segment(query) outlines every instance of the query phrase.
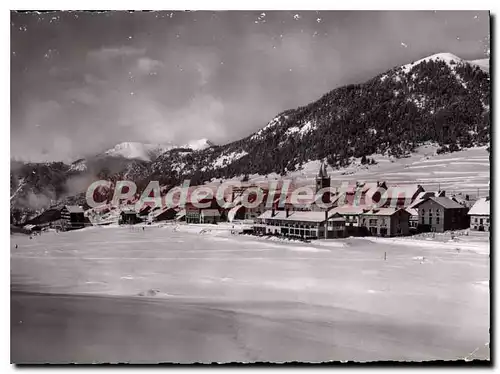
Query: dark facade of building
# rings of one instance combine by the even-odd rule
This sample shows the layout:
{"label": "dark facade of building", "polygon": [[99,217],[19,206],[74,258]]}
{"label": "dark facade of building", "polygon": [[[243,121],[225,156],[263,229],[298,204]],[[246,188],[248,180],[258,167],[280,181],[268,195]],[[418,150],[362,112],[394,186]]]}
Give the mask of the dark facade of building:
{"label": "dark facade of building", "polygon": [[213,199],[204,199],[200,200],[199,204],[203,204],[203,208],[198,207],[194,204],[190,202],[186,203],[185,208],[186,216],[185,214],[185,219],[187,223],[207,223],[216,224],[219,222],[226,220],[227,213],[224,209],[220,208],[216,199],[212,198]]}
{"label": "dark facade of building", "polygon": [[137,224],[137,223],[141,222],[141,220],[136,212],[131,210],[125,210],[120,213],[119,225],[120,224]]}
{"label": "dark facade of building", "polygon": [[36,217],[26,222],[26,224],[39,226],[43,228],[51,226],[54,227],[58,224],[61,225],[62,221],[61,220],[61,213],[62,207],[54,207],[46,210],[42,213]]}
{"label": "dark facade of building", "polygon": [[61,225],[63,230],[71,230],[83,228],[85,225],[86,220],[84,214],[84,212],[82,208],[78,206],[73,206],[65,205],[61,210]]}
{"label": "dark facade of building", "polygon": [[418,210],[418,230],[422,231],[445,232],[443,231],[465,229],[469,227],[469,218],[467,214],[469,209],[454,201],[446,197],[428,197],[413,207]]}
{"label": "dark facade of building", "polygon": [[361,214],[361,226],[366,227],[373,236],[400,236],[409,235],[409,225],[410,213],[404,209],[384,208],[379,208],[377,209],[372,209]]}

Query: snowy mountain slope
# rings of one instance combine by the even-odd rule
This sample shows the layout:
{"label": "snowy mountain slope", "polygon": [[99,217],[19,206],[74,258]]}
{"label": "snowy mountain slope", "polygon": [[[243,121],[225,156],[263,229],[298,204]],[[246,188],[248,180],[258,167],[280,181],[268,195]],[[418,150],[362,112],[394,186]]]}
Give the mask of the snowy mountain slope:
{"label": "snowy mountain slope", "polygon": [[78,160],[73,162],[70,166],[70,171],[74,171],[81,172],[87,170],[87,164],[85,159],[80,159]]}
{"label": "snowy mountain slope", "polygon": [[482,70],[488,73],[489,73],[490,61],[489,59],[477,59],[479,60],[475,60],[467,61],[471,64],[479,66]]}
{"label": "snowy mountain slope", "polygon": [[265,175],[275,172],[282,175],[288,174],[310,161],[326,159],[333,168],[341,168],[348,166],[352,159],[377,153],[395,157],[409,156],[420,144],[430,141],[440,144],[445,152],[489,144],[489,74],[472,64],[450,53],[439,53],[402,66],[396,67],[362,84],[351,85],[338,88],[326,94],[318,100],[305,106],[278,114],[261,129],[246,138],[226,145],[184,155],[167,152],[152,164],[152,169],[159,174],[168,173],[168,167],[175,162],[177,175],[189,176],[195,174],[202,178],[230,178],[237,175],[256,174]]}

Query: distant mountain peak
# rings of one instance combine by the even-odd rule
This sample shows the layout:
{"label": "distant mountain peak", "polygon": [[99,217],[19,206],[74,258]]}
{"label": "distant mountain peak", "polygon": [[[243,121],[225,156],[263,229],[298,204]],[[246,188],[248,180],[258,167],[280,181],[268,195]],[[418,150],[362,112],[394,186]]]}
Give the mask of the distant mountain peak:
{"label": "distant mountain peak", "polygon": [[104,152],[103,155],[113,157],[117,157],[134,160],[152,161],[162,154],[170,150],[178,148],[189,148],[193,150],[201,150],[209,147],[213,145],[208,139],[203,138],[198,140],[191,141],[184,145],[179,145],[171,143],[163,144],[157,144],[134,142],[123,142],[118,144]]}
{"label": "distant mountain peak", "polygon": [[155,154],[158,155],[169,149],[173,148],[173,145],[168,145],[152,144],[136,142],[123,142],[116,145],[112,148],[105,151],[104,154],[105,155],[113,157],[120,157],[128,159],[136,159],[146,161],[150,161],[154,158]]}
{"label": "distant mountain peak", "polygon": [[451,53],[447,52],[443,52],[431,55],[411,63],[402,66],[403,71],[407,73],[415,66],[423,62],[434,61],[442,61],[451,67],[454,64],[459,63],[465,61],[457,56]]}
{"label": "distant mountain peak", "polygon": [[191,141],[185,145],[179,148],[189,148],[193,150],[194,151],[201,150],[214,146],[215,144],[205,138],[202,138],[197,140]]}

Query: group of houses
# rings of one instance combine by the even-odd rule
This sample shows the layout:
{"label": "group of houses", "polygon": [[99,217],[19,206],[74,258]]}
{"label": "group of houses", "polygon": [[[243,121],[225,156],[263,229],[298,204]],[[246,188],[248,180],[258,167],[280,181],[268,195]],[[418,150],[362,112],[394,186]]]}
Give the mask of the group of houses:
{"label": "group of houses", "polygon": [[89,221],[85,216],[83,207],[74,205],[62,205],[64,206],[59,206],[48,209],[36,217],[28,221],[23,228],[28,231],[33,232],[40,231],[44,229],[51,228],[63,231],[73,230],[82,228],[91,223]]}
{"label": "group of houses", "polygon": [[[224,194],[225,205],[216,200],[218,186],[202,186],[206,189],[212,189],[213,193],[201,198],[195,191],[199,186],[190,187],[184,205],[162,207],[146,204],[138,212],[133,208],[122,207],[118,209],[118,223],[129,225],[143,222],[150,223],[164,221],[184,221],[189,224],[204,223],[216,224],[222,221],[232,222],[240,219],[253,224],[253,232],[258,235],[280,235],[307,239],[320,238],[338,238],[350,236],[403,236],[419,232],[440,232],[470,228],[471,230],[490,231],[489,198],[478,199],[470,210],[468,205],[454,197],[447,197],[445,191],[425,191],[422,185],[388,186],[386,182],[356,183],[341,191],[332,192],[331,179],[328,175],[325,165],[321,165],[315,183],[316,194],[313,200],[301,203],[294,202],[291,198],[294,189],[283,192],[278,188],[271,193],[266,185],[244,183],[232,188]],[[36,218],[28,222],[25,228],[32,230],[39,230],[48,227],[64,230],[78,229],[91,224],[82,207],[65,205],[60,207],[48,209]],[[257,191],[261,193],[261,200],[257,201]],[[108,207],[103,212],[107,212],[117,207]]]}
{"label": "group of houses", "polygon": [[[480,199],[470,209],[455,198],[446,197],[445,191],[425,191],[421,185],[414,185],[389,187],[385,182],[375,182],[373,183],[359,183],[341,194],[328,196],[322,199],[332,203],[322,214],[317,207],[310,207],[307,212],[287,204],[280,212],[278,207],[266,211],[257,217],[254,229],[255,233],[261,235],[281,235],[307,239],[314,238],[335,238],[349,236],[403,236],[419,232],[440,232],[470,228],[471,230],[490,231],[489,197]],[[322,165],[316,179],[316,193],[326,187],[330,187],[330,179]],[[384,200],[383,204],[377,204],[382,197]]]}

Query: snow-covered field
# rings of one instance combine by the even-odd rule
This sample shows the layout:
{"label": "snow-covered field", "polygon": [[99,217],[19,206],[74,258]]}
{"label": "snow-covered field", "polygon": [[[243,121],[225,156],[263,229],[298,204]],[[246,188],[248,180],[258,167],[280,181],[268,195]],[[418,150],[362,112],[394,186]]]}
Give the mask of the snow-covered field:
{"label": "snow-covered field", "polygon": [[[37,312],[29,308],[52,300],[31,298],[32,304],[24,304],[22,296],[12,299],[17,303],[24,322],[13,321],[13,353],[20,360],[50,359],[73,346],[96,338],[90,332],[98,326],[117,338],[115,342],[103,348],[95,341],[88,346],[73,348],[66,358],[77,352],[80,360],[107,360],[128,358],[136,361],[256,361],[304,360],[309,361],[340,360],[415,360],[473,358],[489,358],[489,243],[488,236],[477,233],[452,239],[440,238],[353,238],[305,243],[232,234],[232,225],[165,225],[161,227],[94,227],[67,233],[48,232],[33,238],[17,234],[11,237],[11,274],[13,291],[116,296],[128,302],[118,312],[114,301],[101,301],[103,310],[92,310],[95,297],[85,304],[85,317],[95,321],[95,325],[85,319],[85,335],[80,318],[82,300],[62,299],[74,306],[70,313],[64,308],[62,337],[45,344],[44,355],[36,352],[43,338],[39,332],[51,323],[35,324]],[[133,354],[123,348],[132,349],[133,337],[127,334],[152,320],[162,332],[154,352],[139,350]],[[189,354],[179,349],[189,343],[196,340],[197,349]],[[50,303],[53,312],[38,318],[55,316],[58,303]],[[133,323],[123,322],[127,313],[133,314]],[[187,330],[193,334],[180,339]]]}

